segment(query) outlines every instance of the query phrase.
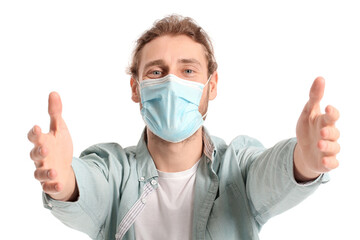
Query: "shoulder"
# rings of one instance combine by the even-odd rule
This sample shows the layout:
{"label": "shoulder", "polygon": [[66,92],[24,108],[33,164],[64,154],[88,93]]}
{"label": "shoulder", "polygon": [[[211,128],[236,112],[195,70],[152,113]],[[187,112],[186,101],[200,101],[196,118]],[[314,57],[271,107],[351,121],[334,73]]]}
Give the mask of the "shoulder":
{"label": "shoulder", "polygon": [[254,138],[250,137],[246,135],[239,135],[231,141],[230,145],[236,148],[244,148],[248,147],[259,148],[264,148],[263,144],[258,140]]}
{"label": "shoulder", "polygon": [[122,168],[122,166],[130,165],[130,160],[134,157],[136,147],[130,147],[124,148],[117,143],[111,142],[109,143],[101,143],[93,145],[83,151],[80,155],[80,159],[81,159],[89,164],[94,164],[102,168],[106,168],[107,169],[111,167]]}
{"label": "shoulder", "polygon": [[219,161],[223,162],[224,161],[231,161],[236,159],[236,162],[245,164],[250,163],[266,150],[262,143],[256,139],[245,135],[239,135],[232,140],[228,146],[223,139],[217,137],[211,136],[211,138],[215,146],[216,151],[216,155]]}
{"label": "shoulder", "polygon": [[95,154],[101,157],[111,157],[109,156],[118,157],[124,157],[124,155],[127,155],[135,152],[135,147],[130,147],[124,148],[120,145],[117,143],[111,142],[109,143],[101,143],[90,146],[81,153],[80,158],[84,157],[88,155]]}
{"label": "shoulder", "polygon": [[216,155],[220,157],[233,156],[234,154],[239,158],[244,158],[255,157],[262,153],[262,152],[266,150],[262,143],[256,139],[248,136],[246,135],[240,135],[236,137],[229,143],[231,144],[226,144],[224,140],[220,138],[215,136],[211,136],[211,139],[214,146],[215,147]]}
{"label": "shoulder", "polygon": [[231,148],[235,150],[241,150],[249,148],[264,149],[264,147],[262,143],[256,139],[248,136],[246,135],[239,135],[232,140],[229,145],[226,144],[224,140],[220,138],[215,136],[211,136],[211,139],[215,147],[218,151],[223,151],[229,148]]}
{"label": "shoulder", "polygon": [[130,169],[136,166],[136,161],[134,161],[134,157],[135,147],[130,147],[124,148],[117,143],[109,142],[111,143],[101,143],[90,146],[81,153],[79,158],[75,157],[74,156],[72,166],[78,173],[83,172],[88,172],[96,173],[99,171],[108,179],[110,175],[119,177],[122,175],[129,172],[129,168]]}

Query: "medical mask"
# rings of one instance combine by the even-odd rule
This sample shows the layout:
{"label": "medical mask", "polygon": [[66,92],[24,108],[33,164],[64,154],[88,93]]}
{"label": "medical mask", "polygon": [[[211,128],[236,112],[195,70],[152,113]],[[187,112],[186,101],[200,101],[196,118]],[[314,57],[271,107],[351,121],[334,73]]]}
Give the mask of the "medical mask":
{"label": "medical mask", "polygon": [[171,74],[159,79],[148,79],[144,80],[139,83],[142,108],[141,110],[141,114],[145,123],[152,133],[169,142],[177,143],[186,139],[195,133],[202,125],[204,120],[203,119],[206,115],[202,116],[198,109],[203,91],[204,88],[210,80],[211,76],[205,84],[182,79],[172,74]]}

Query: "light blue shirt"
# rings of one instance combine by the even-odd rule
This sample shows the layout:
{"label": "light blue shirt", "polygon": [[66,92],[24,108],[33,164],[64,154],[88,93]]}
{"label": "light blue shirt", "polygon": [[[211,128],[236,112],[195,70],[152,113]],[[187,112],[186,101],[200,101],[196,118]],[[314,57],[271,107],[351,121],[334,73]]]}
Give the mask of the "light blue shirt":
{"label": "light blue shirt", "polygon": [[[258,239],[258,234],[262,226],[272,217],[283,212],[299,203],[315,191],[320,184],[328,181],[328,174],[323,174],[314,181],[304,184],[296,183],[293,172],[293,157],[296,139],[285,140],[268,149],[264,148],[260,142],[247,136],[236,137],[228,146],[222,139],[211,136],[204,127],[203,135],[204,149],[196,174],[192,235],[194,239],[238,239]],[[44,206],[51,210],[52,214],[68,226],[88,234],[93,239],[135,239],[134,221],[146,204],[146,196],[157,189],[158,172],[147,148],[145,140],[146,134],[145,130],[137,146],[123,148],[115,143],[105,143],[92,146],[84,151],[78,159],[74,157],[72,165],[74,170],[79,191],[79,199],[75,202],[64,202],[53,200],[47,195],[43,193]],[[162,230],[160,225],[157,230]]]}

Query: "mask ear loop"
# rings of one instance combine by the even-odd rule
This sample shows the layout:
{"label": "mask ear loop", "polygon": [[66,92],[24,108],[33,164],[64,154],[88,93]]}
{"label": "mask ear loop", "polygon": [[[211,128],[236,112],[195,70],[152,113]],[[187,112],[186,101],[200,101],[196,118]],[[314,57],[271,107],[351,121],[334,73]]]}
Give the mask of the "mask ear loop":
{"label": "mask ear loop", "polygon": [[210,75],[207,81],[204,85],[204,87],[208,84],[212,76],[213,75]]}
{"label": "mask ear loop", "polygon": [[208,110],[202,117],[204,121],[206,116],[207,116],[208,112]]}
{"label": "mask ear loop", "polygon": [[[204,87],[208,84],[212,76],[213,75],[210,75],[207,81],[204,85]],[[206,112],[202,117],[203,119],[207,116],[208,112],[208,109]]]}
{"label": "mask ear loop", "polygon": [[136,81],[137,85],[138,83],[138,89],[137,87],[138,91],[140,98],[140,102],[141,100],[141,91],[140,82],[137,78]]}

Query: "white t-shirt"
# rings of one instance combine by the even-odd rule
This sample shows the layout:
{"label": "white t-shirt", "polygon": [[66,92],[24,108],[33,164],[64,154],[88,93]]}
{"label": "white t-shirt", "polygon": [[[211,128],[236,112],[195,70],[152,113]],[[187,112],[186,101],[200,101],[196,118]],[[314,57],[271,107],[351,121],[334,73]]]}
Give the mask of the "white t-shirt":
{"label": "white t-shirt", "polygon": [[135,222],[135,235],[137,240],[150,240],[154,239],[159,240],[178,240],[191,239],[192,232],[193,210],[195,177],[199,161],[191,168],[181,172],[170,173],[158,171],[159,176],[158,181],[159,186],[156,191],[154,191],[146,198],[146,204],[144,209],[137,218]]}

